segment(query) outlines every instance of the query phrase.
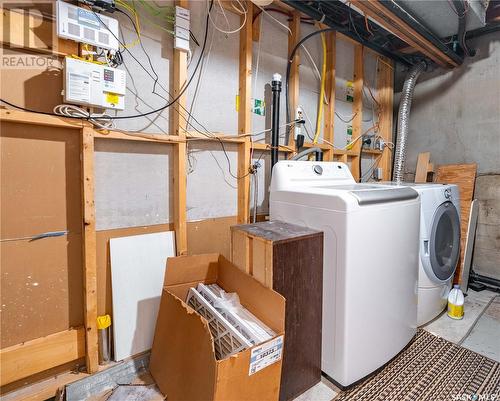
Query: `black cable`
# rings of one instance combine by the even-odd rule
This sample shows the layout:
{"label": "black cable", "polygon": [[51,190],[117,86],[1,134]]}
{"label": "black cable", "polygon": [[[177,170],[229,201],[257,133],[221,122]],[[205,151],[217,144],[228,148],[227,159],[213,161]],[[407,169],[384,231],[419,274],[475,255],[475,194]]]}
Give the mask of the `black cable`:
{"label": "black cable", "polygon": [[[122,42],[118,40],[118,41],[124,48],[134,60],[148,75],[152,79],[154,79],[154,84],[152,92],[166,101],[167,99],[155,91],[156,85],[157,85],[166,92],[169,97],[172,98],[171,94],[168,91],[165,87],[158,83],[158,75],[156,72],[149,56],[143,45],[142,40],[138,32],[138,30],[131,16],[121,10],[119,11],[127,16],[132,23],[137,35],[142,49],[148,60],[151,69],[154,75],[154,78],[146,67],[134,56],[130,50],[126,48]],[[181,103],[176,104],[199,125],[205,132],[204,134],[192,124],[190,124],[194,130],[201,134],[201,135],[208,136],[212,134],[209,130],[192,115]],[[204,52],[200,56],[202,59],[204,56]],[[178,108],[176,112],[180,115]],[[188,122],[186,118],[183,117],[186,122]],[[196,71],[192,74],[196,75]]]}
{"label": "black cable", "polygon": [[[114,120],[119,119],[127,119],[147,116],[153,114],[160,112],[164,110],[172,105],[178,101],[180,97],[184,94],[191,83],[199,67],[205,51],[207,40],[208,35],[209,23],[210,12],[213,6],[213,0],[212,0],[209,9],[207,13],[204,39],[201,51],[200,57],[199,57],[192,74],[188,81],[184,85],[175,98],[167,103],[166,105],[156,109],[148,112],[135,115],[127,116],[116,116],[109,118]],[[92,11],[101,24],[110,32],[119,43],[121,43],[120,40],[116,36],[94,11]],[[132,54],[129,49],[125,48],[126,51],[137,61],[137,60]]]}
{"label": "black cable", "polygon": [[135,31],[139,41],[139,44],[145,55],[147,59],[152,72],[155,76],[153,86],[152,93],[161,96],[155,91],[159,78],[159,77],[155,70],[150,57],[148,53],[145,49],[139,32],[138,28],[130,15],[124,11],[118,8],[115,10],[121,13],[127,17],[131,23]]}

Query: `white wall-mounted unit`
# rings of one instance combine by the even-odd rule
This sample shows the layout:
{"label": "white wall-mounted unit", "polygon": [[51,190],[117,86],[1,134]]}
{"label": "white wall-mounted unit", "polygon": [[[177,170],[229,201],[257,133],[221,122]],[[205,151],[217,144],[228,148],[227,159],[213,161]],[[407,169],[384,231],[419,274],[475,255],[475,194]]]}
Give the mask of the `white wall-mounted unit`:
{"label": "white wall-mounted unit", "polygon": [[64,101],[67,103],[94,106],[119,110],[123,110],[125,106],[126,80],[126,75],[125,71],[114,68],[104,65],[85,61],[70,57],[66,57],[64,72]]}
{"label": "white wall-mounted unit", "polygon": [[179,50],[188,51],[190,50],[190,12],[189,10],[178,6],[175,7],[176,12],[175,17],[175,25],[174,29],[175,33],[174,42],[174,48]]}
{"label": "white wall-mounted unit", "polygon": [[111,50],[118,50],[119,44],[117,39],[119,36],[119,25],[116,19],[99,14],[94,13],[93,11],[72,5],[63,1],[57,1],[56,13],[57,21],[57,34],[59,37],[76,41]]}

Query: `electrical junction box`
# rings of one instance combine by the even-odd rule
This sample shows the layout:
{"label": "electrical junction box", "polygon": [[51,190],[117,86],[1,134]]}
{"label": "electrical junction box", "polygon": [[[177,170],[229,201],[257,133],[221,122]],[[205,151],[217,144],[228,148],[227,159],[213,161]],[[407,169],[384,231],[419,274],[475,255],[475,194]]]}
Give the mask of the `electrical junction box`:
{"label": "electrical junction box", "polygon": [[123,110],[125,106],[126,80],[126,72],[109,66],[85,61],[70,57],[66,57],[64,71],[64,100],[66,103],[100,107],[110,109]]}
{"label": "electrical junction box", "polygon": [[59,37],[85,43],[102,48],[112,50],[119,50],[119,43],[117,39],[119,36],[119,25],[116,19],[97,14],[90,10],[75,6],[59,0],[56,7],[57,33]]}
{"label": "electrical junction box", "polygon": [[174,43],[174,48],[179,50],[188,51],[190,50],[190,10],[177,6],[175,7],[175,11],[176,9],[174,32],[175,32]]}

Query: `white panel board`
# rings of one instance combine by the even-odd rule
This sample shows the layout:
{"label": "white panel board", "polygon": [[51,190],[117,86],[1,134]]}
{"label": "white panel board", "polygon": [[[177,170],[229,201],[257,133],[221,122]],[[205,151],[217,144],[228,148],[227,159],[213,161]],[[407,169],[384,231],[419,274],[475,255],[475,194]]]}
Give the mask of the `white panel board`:
{"label": "white panel board", "polygon": [[113,302],[113,319],[114,359],[118,361],[147,350],[151,348],[161,296],[167,257],[175,256],[174,232],[156,233],[110,239],[110,248]]}

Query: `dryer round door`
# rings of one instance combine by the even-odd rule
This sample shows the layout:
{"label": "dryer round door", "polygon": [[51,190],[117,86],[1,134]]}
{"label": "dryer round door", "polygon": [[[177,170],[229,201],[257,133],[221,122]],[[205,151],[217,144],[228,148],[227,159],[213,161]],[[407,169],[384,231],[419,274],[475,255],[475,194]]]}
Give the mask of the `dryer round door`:
{"label": "dryer round door", "polygon": [[440,281],[445,281],[450,279],[454,273],[458,262],[460,251],[460,221],[459,214],[455,206],[452,202],[448,201],[443,203],[439,206],[434,214],[429,241],[429,260],[433,275]]}

